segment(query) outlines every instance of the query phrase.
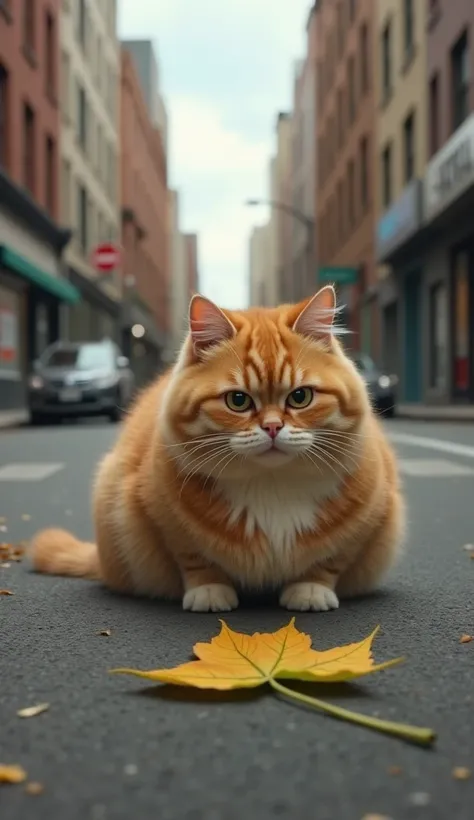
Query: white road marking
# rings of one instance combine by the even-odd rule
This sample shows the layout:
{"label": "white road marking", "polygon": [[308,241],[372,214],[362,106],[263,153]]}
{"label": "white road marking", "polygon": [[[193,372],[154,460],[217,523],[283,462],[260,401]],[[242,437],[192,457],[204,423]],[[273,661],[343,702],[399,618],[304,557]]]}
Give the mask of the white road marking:
{"label": "white road marking", "polygon": [[12,463],[0,467],[0,481],[23,482],[40,481],[53,475],[64,468],[64,463]]}
{"label": "white road marking", "polygon": [[413,446],[461,456],[472,459],[474,459],[474,446],[470,446],[444,440],[395,432],[390,432],[389,437],[392,442],[409,445]]}
{"label": "white road marking", "polygon": [[421,477],[433,477],[474,476],[474,468],[452,462],[447,460],[427,459],[398,459],[400,472],[405,475]]}

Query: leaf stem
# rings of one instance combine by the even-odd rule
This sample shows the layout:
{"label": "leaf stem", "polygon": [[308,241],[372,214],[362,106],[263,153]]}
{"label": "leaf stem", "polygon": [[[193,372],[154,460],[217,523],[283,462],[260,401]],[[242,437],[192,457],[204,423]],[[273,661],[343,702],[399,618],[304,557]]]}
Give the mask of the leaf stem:
{"label": "leaf stem", "polygon": [[365,727],[396,736],[420,745],[429,746],[433,744],[436,739],[436,733],[432,730],[384,720],[354,712],[346,709],[309,696],[292,689],[288,688],[275,679],[269,679],[270,686],[276,691],[285,696],[327,713],[339,719],[347,720]]}

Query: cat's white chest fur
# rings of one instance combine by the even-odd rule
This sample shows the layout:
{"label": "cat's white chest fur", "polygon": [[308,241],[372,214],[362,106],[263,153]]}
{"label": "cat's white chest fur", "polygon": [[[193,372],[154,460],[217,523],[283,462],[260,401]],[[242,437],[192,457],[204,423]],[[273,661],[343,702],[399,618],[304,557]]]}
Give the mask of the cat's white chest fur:
{"label": "cat's white chest fur", "polygon": [[309,476],[296,481],[290,476],[280,476],[276,477],[266,474],[261,474],[247,481],[230,481],[225,483],[223,490],[230,505],[229,524],[234,524],[243,519],[245,523],[245,534],[250,538],[260,531],[266,538],[271,552],[276,560],[282,561],[289,558],[298,534],[316,529],[319,508],[322,502],[335,494],[339,486],[339,481],[335,476],[332,480],[316,481]]}

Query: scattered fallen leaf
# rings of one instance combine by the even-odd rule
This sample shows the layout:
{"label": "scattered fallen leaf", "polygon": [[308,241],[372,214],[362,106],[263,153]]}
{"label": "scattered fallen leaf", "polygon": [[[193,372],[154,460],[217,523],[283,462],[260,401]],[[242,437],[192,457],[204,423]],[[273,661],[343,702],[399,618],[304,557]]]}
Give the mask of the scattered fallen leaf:
{"label": "scattered fallen leaf", "polygon": [[34,796],[42,794],[44,791],[44,785],[38,782],[30,781],[25,787],[25,792],[30,795],[34,795]]}
{"label": "scattered fallen leaf", "polygon": [[367,814],[361,819],[364,820],[390,820],[392,819],[385,815],[375,814]]}
{"label": "scattered fallen leaf", "polygon": [[429,729],[413,727],[358,714],[333,704],[308,696],[283,685],[280,681],[289,679],[316,683],[342,682],[365,676],[400,663],[401,658],[375,665],[372,656],[372,644],[378,628],[363,641],[323,651],[312,650],[310,636],[296,630],[294,617],[288,625],[274,633],[247,635],[233,631],[221,620],[221,633],[209,643],[197,643],[193,648],[198,660],[185,663],[174,668],[143,671],[128,668],[114,669],[114,673],[129,674],[164,683],[208,689],[229,690],[237,688],[253,688],[268,684],[278,693],[328,713],[337,718],[344,719],[429,746],[435,739],[435,733]]}
{"label": "scattered fallen leaf", "polygon": [[7,526],[3,524],[1,525],[0,526],[0,532],[7,532],[8,530]]}
{"label": "scattered fallen leaf", "polygon": [[13,561],[21,561],[23,556],[25,552],[25,545],[22,543],[18,544],[2,543],[0,546],[0,559],[4,560]]}
{"label": "scattered fallen leaf", "polygon": [[471,778],[471,772],[469,768],[465,767],[455,767],[452,772],[452,775],[454,779],[463,781],[467,780]]}
{"label": "scattered fallen leaf", "polygon": [[112,634],[110,629],[104,629],[97,633],[101,636],[110,637],[111,635]]}
{"label": "scattered fallen leaf", "polygon": [[467,543],[469,544],[465,544],[463,547],[464,550],[473,554],[474,554],[474,544],[473,544]]}
{"label": "scattered fallen leaf", "polygon": [[0,563],[0,567],[4,569],[7,569],[11,567],[11,564],[9,563],[2,563],[1,565]]}
{"label": "scattered fallen leaf", "polygon": [[16,784],[22,782],[26,779],[27,775],[24,769],[20,766],[15,764],[11,765],[0,764],[0,783]]}
{"label": "scattered fallen leaf", "polygon": [[23,521],[27,521],[31,520],[31,515],[29,514],[22,514],[22,516],[21,516]]}
{"label": "scattered fallen leaf", "polygon": [[397,766],[393,765],[395,766],[390,766],[388,769],[388,773],[393,776],[397,776],[401,774],[403,769],[399,766]]}
{"label": "scattered fallen leaf", "polygon": [[126,764],[124,768],[124,774],[128,776],[135,776],[138,772],[138,767],[134,764]]}
{"label": "scattered fallen leaf", "polygon": [[49,709],[49,703],[43,703],[33,706],[24,708],[17,711],[17,715],[22,718],[29,718],[37,716],[45,712]]}
{"label": "scattered fallen leaf", "polygon": [[471,642],[474,640],[474,636],[468,635],[469,634],[464,634],[460,639],[459,643],[463,644]]}
{"label": "scattered fallen leaf", "polygon": [[6,589],[0,589],[0,596],[13,596],[14,594],[15,593],[10,590]]}
{"label": "scattered fallen leaf", "polygon": [[7,517],[1,516],[0,517],[0,523],[1,525],[5,524],[7,519],[5,518]]}

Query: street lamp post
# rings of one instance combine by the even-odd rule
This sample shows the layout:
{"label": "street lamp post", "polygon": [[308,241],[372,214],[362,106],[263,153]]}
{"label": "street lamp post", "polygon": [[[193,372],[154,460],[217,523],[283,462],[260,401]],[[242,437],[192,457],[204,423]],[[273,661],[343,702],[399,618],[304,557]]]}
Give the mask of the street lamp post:
{"label": "street lamp post", "polygon": [[[296,208],[286,203],[271,199],[257,199],[253,198],[246,201],[246,205],[252,207],[262,205],[266,205],[276,210],[286,213],[292,217],[305,227],[307,234],[305,253],[306,261],[306,282],[309,283],[311,274],[312,266],[314,262],[313,257],[313,248],[315,223],[314,219]],[[300,293],[297,298],[298,299],[307,294]]]}

